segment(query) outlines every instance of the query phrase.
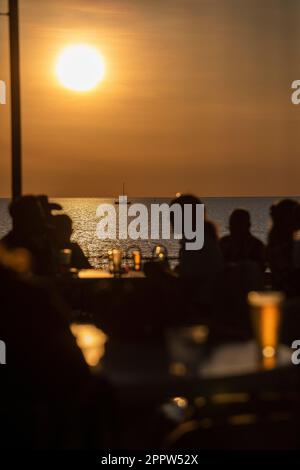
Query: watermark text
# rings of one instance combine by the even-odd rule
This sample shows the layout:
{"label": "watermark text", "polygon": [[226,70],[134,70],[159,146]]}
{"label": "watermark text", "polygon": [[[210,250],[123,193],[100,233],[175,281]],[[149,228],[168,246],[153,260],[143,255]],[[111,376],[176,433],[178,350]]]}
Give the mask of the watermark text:
{"label": "watermark text", "polygon": [[0,105],[5,105],[6,103],[6,85],[5,81],[1,80],[0,81]]}
{"label": "watermark text", "polygon": [[100,221],[98,222],[96,231],[98,239],[105,240],[109,239],[114,240],[118,239],[123,240],[157,240],[161,238],[168,241],[172,238],[176,240],[184,240],[186,250],[201,250],[204,244],[204,204],[198,204],[194,205],[190,204],[181,205],[177,203],[170,205],[166,203],[159,204],[153,203],[149,206],[142,203],[138,203],[128,204],[127,196],[120,196],[118,202],[118,212],[115,205],[107,203],[99,205],[97,209],[96,214]]}

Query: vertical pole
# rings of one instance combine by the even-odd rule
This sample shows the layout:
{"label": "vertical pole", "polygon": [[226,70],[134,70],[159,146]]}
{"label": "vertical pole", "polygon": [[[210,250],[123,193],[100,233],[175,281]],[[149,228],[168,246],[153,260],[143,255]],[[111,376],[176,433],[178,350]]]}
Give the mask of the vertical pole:
{"label": "vertical pole", "polygon": [[12,148],[12,198],[14,199],[22,195],[22,173],[21,122],[20,84],[20,60],[19,37],[19,9],[18,0],[9,0],[9,25],[10,47],[10,60],[11,82],[11,126]]}

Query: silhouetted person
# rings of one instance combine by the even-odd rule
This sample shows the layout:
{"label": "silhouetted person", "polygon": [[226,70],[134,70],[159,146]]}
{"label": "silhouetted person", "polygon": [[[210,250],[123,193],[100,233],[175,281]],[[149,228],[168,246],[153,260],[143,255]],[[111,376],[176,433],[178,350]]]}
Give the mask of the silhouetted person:
{"label": "silhouetted person", "polygon": [[267,259],[272,272],[273,283],[275,288],[280,289],[284,289],[289,281],[295,268],[294,238],[294,234],[299,225],[298,219],[299,209],[299,205],[297,201],[289,199],[284,199],[276,204],[272,205],[270,211],[272,222],[272,227],[269,234],[267,250]]}
{"label": "silhouetted person", "polygon": [[244,261],[239,263],[227,265],[218,285],[214,292],[214,307],[210,327],[210,335],[212,342],[233,341],[237,340],[241,341],[253,338],[253,330],[247,300],[247,296],[250,291],[260,291],[264,289],[264,279],[262,271],[254,261]]}
{"label": "silhouetted person", "polygon": [[243,209],[237,209],[232,212],[229,221],[230,235],[224,236],[220,241],[220,245],[224,259],[227,264],[232,263],[236,263],[246,261],[251,261],[256,262],[264,271],[265,265],[265,246],[260,240],[252,235],[250,230],[251,228],[251,221],[249,212]]}
{"label": "silhouetted person", "polygon": [[32,268],[35,273],[40,274],[50,274],[56,272],[55,249],[52,238],[52,228],[48,217],[45,213],[43,205],[38,197],[29,195],[23,196],[12,202],[9,209],[12,220],[12,230],[0,241],[9,249],[20,248],[24,248],[28,250],[32,256],[33,264]]}
{"label": "silhouetted person", "polygon": [[247,299],[247,294],[253,290],[264,290],[265,248],[263,243],[252,235],[250,231],[251,226],[250,215],[246,210],[238,209],[231,214],[229,223],[230,229],[230,234],[221,239],[220,244],[226,265],[221,281],[218,286],[218,290],[215,294],[215,304],[214,313],[211,325],[211,340],[217,342],[232,341],[239,340],[239,341],[251,339],[253,334]]}
{"label": "silhouetted person", "polygon": [[54,234],[58,249],[71,249],[72,253],[71,262],[71,267],[79,269],[85,269],[92,268],[88,260],[85,256],[79,244],[75,242],[71,242],[71,236],[73,232],[72,220],[69,216],[65,214],[53,216]]}
{"label": "silhouetted person", "polygon": [[[204,246],[199,250],[186,250],[186,242],[190,242],[194,240],[187,240],[184,235],[181,241],[181,246],[178,273],[183,277],[195,277],[205,279],[221,271],[223,266],[223,261],[218,241],[217,231],[214,225],[211,221],[207,220],[205,215],[204,226]],[[184,206],[189,204],[192,208],[192,229],[196,230],[196,206],[202,203],[199,199],[192,195],[182,195],[171,202],[171,204],[179,204],[182,209],[183,219],[184,217]],[[172,222],[174,226],[174,217]]]}
{"label": "silhouetted person", "polygon": [[[223,260],[218,241],[217,231],[213,223],[205,218],[204,223],[204,245],[202,249],[198,250],[186,250],[186,242],[192,240],[186,240],[183,235],[181,242],[178,271],[179,276],[191,282],[194,279],[197,285],[197,296],[199,301],[205,304],[210,304],[212,299],[212,294],[215,281],[223,269]],[[192,205],[192,222],[193,230],[196,229],[196,205],[202,202],[196,197],[192,195],[183,195],[173,200],[171,204],[179,204],[182,208],[182,212],[184,215],[184,205]],[[171,223],[174,225],[174,218]]]}

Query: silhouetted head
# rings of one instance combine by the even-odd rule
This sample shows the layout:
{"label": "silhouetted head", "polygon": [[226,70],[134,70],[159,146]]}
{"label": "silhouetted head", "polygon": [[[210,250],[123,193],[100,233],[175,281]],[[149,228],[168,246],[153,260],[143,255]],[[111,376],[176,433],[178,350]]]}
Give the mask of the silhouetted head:
{"label": "silhouetted head", "polygon": [[272,230],[282,234],[290,236],[293,232],[293,231],[298,229],[299,225],[299,204],[297,201],[290,199],[284,199],[277,203],[272,205],[270,209],[270,212],[273,224]]}
{"label": "silhouetted head", "polygon": [[175,203],[179,204],[183,207],[185,204],[189,204],[193,206],[195,206],[198,204],[202,204],[201,200],[196,196],[194,195],[188,194],[184,194],[177,197],[171,202],[171,204]]}
{"label": "silhouetted head", "polygon": [[72,223],[72,219],[67,215],[65,214],[61,214],[53,217],[53,221],[55,233],[55,238],[57,241],[60,247],[62,248],[67,245],[70,241],[71,236],[73,231]]}
{"label": "silhouetted head", "polygon": [[40,195],[36,197],[38,198],[38,199],[44,212],[44,213],[47,217],[52,216],[52,210],[62,210],[62,206],[61,205],[57,203],[49,202],[48,197],[47,195]]}
{"label": "silhouetted head", "polygon": [[232,213],[229,220],[229,226],[231,235],[236,237],[240,237],[244,236],[248,234],[251,226],[250,215],[248,211],[244,209],[237,209],[232,212]]}
{"label": "silhouetted head", "polygon": [[19,233],[36,234],[43,232],[45,229],[45,219],[42,208],[37,197],[30,195],[26,195],[28,196],[23,196],[15,200],[10,204],[9,211],[13,221],[13,227],[14,231],[18,231]]}
{"label": "silhouetted head", "polygon": [[[171,201],[170,205],[177,204],[181,205],[182,211],[183,216],[184,214],[184,205],[188,205],[192,206],[192,229],[195,230],[196,228],[196,213],[197,215],[196,209],[197,205],[202,204],[201,200],[197,197],[193,195],[187,194],[186,195],[182,195],[178,197]],[[171,223],[174,228],[174,214],[175,213],[171,212]]]}

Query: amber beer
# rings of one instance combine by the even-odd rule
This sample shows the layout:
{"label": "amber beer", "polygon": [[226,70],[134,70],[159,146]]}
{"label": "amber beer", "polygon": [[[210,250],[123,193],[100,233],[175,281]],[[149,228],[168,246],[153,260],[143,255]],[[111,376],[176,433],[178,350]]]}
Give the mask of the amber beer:
{"label": "amber beer", "polygon": [[248,295],[248,300],[251,310],[252,323],[258,347],[258,359],[261,366],[265,369],[270,369],[276,366],[279,330],[281,319],[281,306],[284,299],[283,293],[274,291],[264,291],[260,292],[250,292]]}
{"label": "amber beer", "polygon": [[121,270],[121,266],[123,255],[123,254],[122,250],[118,249],[113,249],[112,252],[112,259],[114,272],[115,274],[119,274]]}
{"label": "amber beer", "polygon": [[132,253],[133,260],[134,266],[134,270],[136,271],[140,271],[141,269],[141,252],[138,250],[134,250]]}
{"label": "amber beer", "polygon": [[72,250],[70,249],[61,249],[59,253],[59,259],[60,269],[62,273],[64,273],[68,272],[71,266],[72,254]]}

